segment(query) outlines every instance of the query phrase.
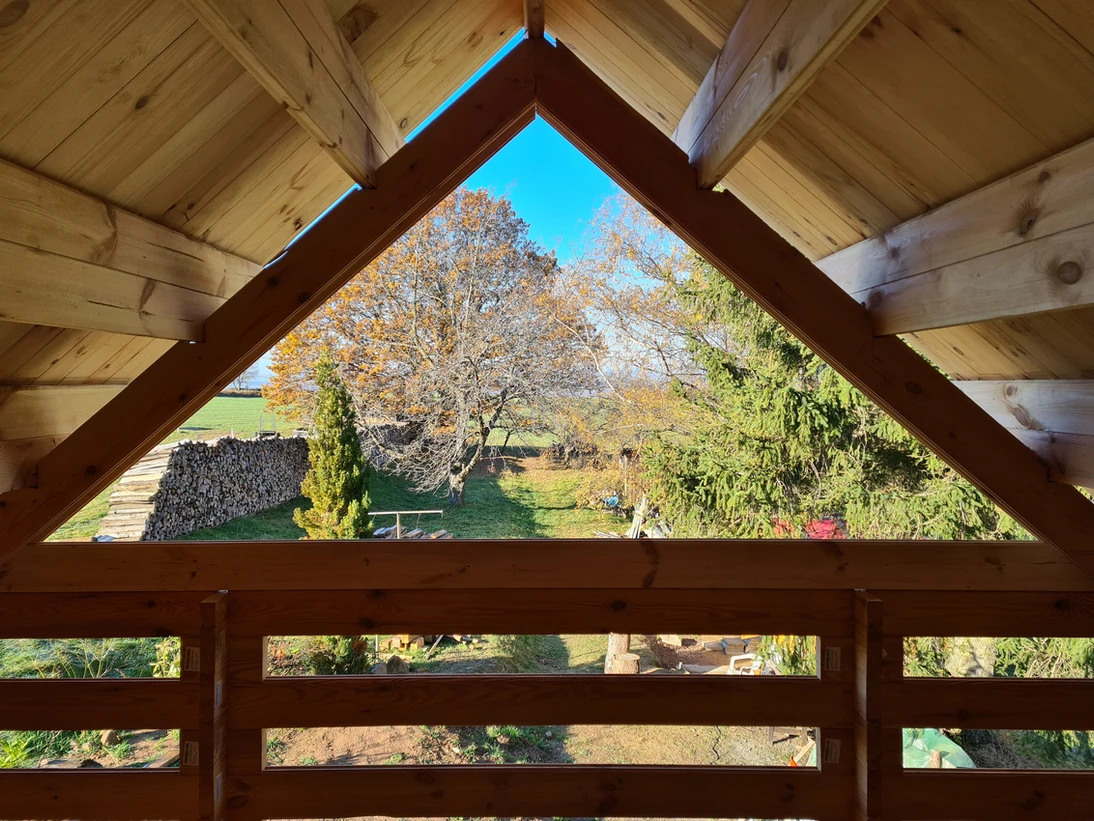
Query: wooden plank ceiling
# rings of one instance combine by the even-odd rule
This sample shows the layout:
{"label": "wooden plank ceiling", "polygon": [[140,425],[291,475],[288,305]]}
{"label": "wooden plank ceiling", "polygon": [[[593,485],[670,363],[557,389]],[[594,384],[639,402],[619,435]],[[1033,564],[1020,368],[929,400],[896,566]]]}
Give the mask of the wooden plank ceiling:
{"label": "wooden plank ceiling", "polygon": [[[840,0],[818,21],[800,0],[550,0],[526,4],[520,0],[326,0],[335,37],[319,0],[276,0],[295,31],[248,39],[231,26],[232,4],[211,0],[34,0],[0,6],[0,157],[23,187],[0,184],[0,211],[59,201],[84,204],[64,211],[66,227],[86,241],[52,249],[41,235],[0,230],[0,418],[13,419],[17,408],[47,408],[43,422],[0,425],[0,492],[34,481],[35,463],[112,393],[59,393],[74,386],[122,387],[181,339],[200,339],[203,320],[350,186],[354,178],[367,185],[377,163],[530,19],[561,41],[665,134],[675,134],[701,169],[729,170],[722,183],[870,309],[876,333],[898,333],[957,381],[992,381],[993,389],[966,391],[995,415],[1004,401],[1012,429],[1041,454],[1058,480],[1094,485],[1094,414],[1054,414],[1048,424],[1007,393],[1010,382],[1031,381],[1016,395],[1074,406],[1088,401],[1083,381],[1094,375],[1094,274],[1085,274],[1094,238],[1088,195],[1094,174],[1094,36],[1094,13],[1081,0]],[[172,249],[193,241],[208,264],[197,271],[131,269],[161,225]],[[27,294],[28,271],[49,273],[52,305]],[[88,282],[111,292],[110,309],[84,310],[94,299]],[[316,52],[325,73],[307,77],[301,47]],[[352,133],[341,134],[335,111],[360,119]]]}

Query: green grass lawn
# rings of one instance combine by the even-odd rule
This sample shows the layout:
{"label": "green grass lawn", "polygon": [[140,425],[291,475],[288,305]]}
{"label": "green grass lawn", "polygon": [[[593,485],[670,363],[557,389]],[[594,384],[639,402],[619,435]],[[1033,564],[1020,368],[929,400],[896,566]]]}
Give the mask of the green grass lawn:
{"label": "green grass lawn", "polygon": [[260,428],[267,431],[276,430],[284,435],[291,434],[295,424],[284,418],[277,417],[266,409],[266,399],[259,397],[216,396],[163,441],[172,442],[183,439],[208,440],[232,434],[239,438],[252,438]]}
{"label": "green grass lawn", "polygon": [[[436,530],[443,528],[457,532],[450,524],[458,524],[461,535],[491,537],[538,536],[562,524],[560,515],[548,513],[546,508],[538,512],[526,509],[523,498],[537,493],[526,486],[522,491],[520,481],[506,481],[504,490],[492,477],[471,478],[468,493],[473,503],[464,511],[447,509],[443,523],[435,516],[421,518],[424,529]],[[172,442],[187,439],[207,441],[233,434],[240,438],[252,438],[260,428],[290,435],[296,425],[286,418],[272,414],[266,408],[266,400],[260,397],[216,396],[163,441]],[[200,538],[228,539],[294,539],[303,534],[292,522],[292,511],[306,500],[296,500],[256,515],[201,533]],[[101,519],[107,514],[113,483],[47,539],[53,541],[84,541],[97,534]],[[373,510],[396,510],[447,507],[443,499],[413,494],[398,480],[380,478],[374,483]],[[507,452],[519,453],[522,448],[532,452],[555,441],[551,435],[529,433],[511,437]],[[570,498],[578,479],[562,475],[541,483],[549,505],[551,496],[569,487]],[[489,441],[492,447],[501,447],[505,434],[494,430]],[[562,528],[575,532],[566,535],[584,535],[582,521]],[[389,517],[384,517],[376,526],[388,524]],[[188,538],[199,538],[197,533]]]}
{"label": "green grass lawn", "polygon": [[117,483],[113,483],[101,492],[74,516],[48,537],[46,541],[87,541],[97,534],[101,520],[107,515],[109,499]]}
{"label": "green grass lawn", "polygon": [[[592,537],[597,530],[624,532],[629,522],[606,512],[575,508],[574,493],[584,475],[580,470],[544,466],[542,460],[530,455],[497,459],[468,480],[465,507],[448,506],[443,495],[417,494],[410,490],[403,479],[382,474],[374,475],[371,488],[372,509],[385,511],[404,510],[442,509],[444,515],[403,516],[403,525],[407,530],[419,527],[427,531],[446,530],[458,538],[563,538]],[[253,516],[243,517],[216,527],[194,532],[183,538],[194,540],[251,540],[300,538],[305,533],[292,522],[292,511],[307,504],[307,499],[299,498]],[[394,524],[394,517],[379,517],[376,526]]]}
{"label": "green grass lawn", "polygon": [[[176,431],[166,438],[164,442],[175,442],[183,439],[210,440],[233,433],[240,438],[253,437],[258,430],[260,421],[264,430],[277,430],[284,435],[291,434],[294,425],[285,419],[277,418],[266,410],[266,400],[260,397],[216,396]],[[112,483],[49,537],[47,541],[85,541],[97,534],[101,519],[108,513],[109,498],[117,483]],[[293,538],[290,536],[256,536],[250,538]]]}

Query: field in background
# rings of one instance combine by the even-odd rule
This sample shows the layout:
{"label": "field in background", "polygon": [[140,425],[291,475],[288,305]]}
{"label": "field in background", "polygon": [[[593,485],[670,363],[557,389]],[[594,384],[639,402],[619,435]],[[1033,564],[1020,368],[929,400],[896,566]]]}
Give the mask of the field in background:
{"label": "field in background", "polygon": [[171,442],[187,439],[205,441],[234,434],[238,438],[253,438],[258,431],[276,431],[285,436],[292,435],[294,424],[285,418],[278,417],[266,410],[266,400],[260,397],[230,396],[216,396],[163,441]]}

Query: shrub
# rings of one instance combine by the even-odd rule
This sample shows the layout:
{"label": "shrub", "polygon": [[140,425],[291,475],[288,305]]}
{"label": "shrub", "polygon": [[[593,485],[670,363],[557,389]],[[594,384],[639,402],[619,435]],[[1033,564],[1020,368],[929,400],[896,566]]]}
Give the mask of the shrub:
{"label": "shrub", "polygon": [[362,539],[372,535],[372,524],[368,517],[370,470],[364,458],[351,399],[344,382],[337,372],[329,351],[323,351],[317,366],[316,381],[318,389],[313,420],[315,433],[310,442],[309,451],[310,468],[301,486],[301,492],[313,502],[310,509],[296,509],[293,519],[313,539]]}
{"label": "shrub", "polygon": [[545,654],[544,637],[536,635],[498,635],[495,640],[498,650],[498,666],[504,672],[530,672],[539,669],[539,659]]}
{"label": "shrub", "polygon": [[371,659],[367,638],[359,636],[316,636],[305,648],[305,664],[308,673],[314,675],[339,675],[368,673]]}

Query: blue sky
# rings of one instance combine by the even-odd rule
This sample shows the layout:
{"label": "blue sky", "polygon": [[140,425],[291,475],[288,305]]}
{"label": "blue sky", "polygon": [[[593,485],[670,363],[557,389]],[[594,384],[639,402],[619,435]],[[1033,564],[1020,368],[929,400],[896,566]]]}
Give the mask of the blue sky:
{"label": "blue sky", "polygon": [[619,191],[618,186],[544,121],[537,119],[466,181],[469,187],[485,187],[510,198],[518,215],[529,224],[531,238],[556,252],[561,263],[566,263],[573,256],[579,255],[586,226],[606,199]]}
{"label": "blue sky", "polygon": [[[531,238],[548,249],[555,251],[562,265],[580,255],[587,226],[605,200],[619,191],[616,184],[542,119],[537,118],[467,180],[466,185],[475,188],[486,188],[509,197],[518,215],[528,223]],[[407,137],[411,139],[520,41],[519,35],[506,45],[436,111]],[[269,353],[256,362],[259,371],[254,385],[263,384],[269,377]]]}
{"label": "blue sky", "polygon": [[[579,252],[586,226],[605,199],[618,192],[619,188],[590,161],[544,121],[538,118],[466,181],[466,185],[475,188],[483,187],[510,197],[517,212],[529,225],[531,237],[546,247],[555,250],[563,265]],[[522,40],[522,30],[511,40],[408,137],[412,138]]]}

